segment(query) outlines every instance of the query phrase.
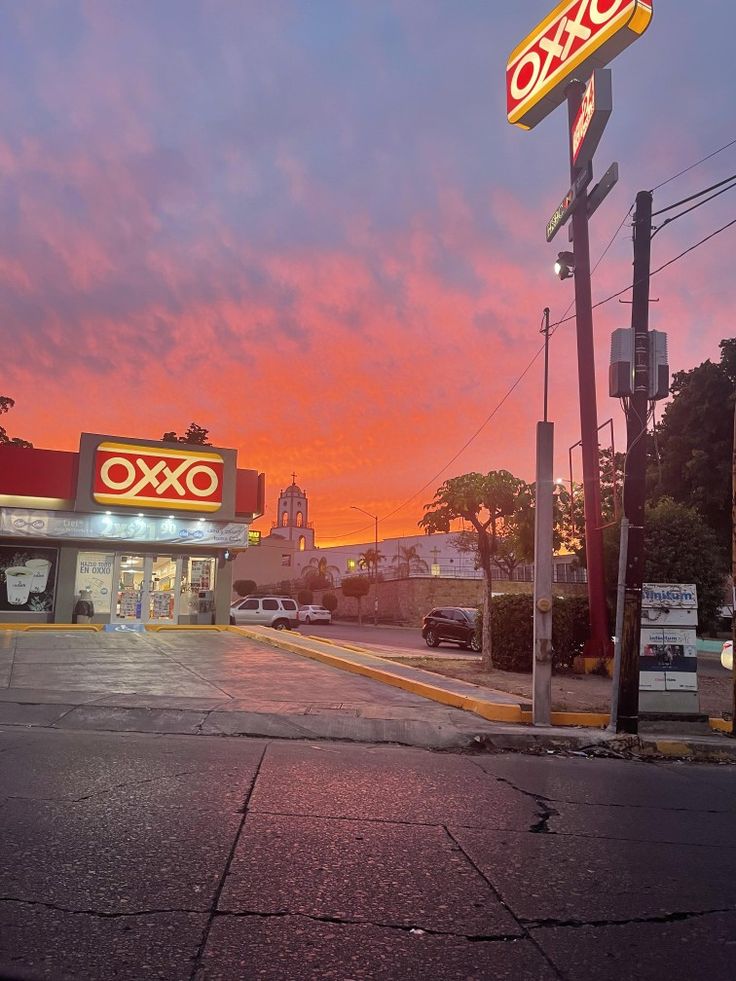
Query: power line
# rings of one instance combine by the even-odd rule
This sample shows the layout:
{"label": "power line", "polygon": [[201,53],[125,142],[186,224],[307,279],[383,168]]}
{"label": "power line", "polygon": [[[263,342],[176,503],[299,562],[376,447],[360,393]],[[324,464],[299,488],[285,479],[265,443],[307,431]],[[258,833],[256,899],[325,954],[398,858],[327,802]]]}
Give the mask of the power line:
{"label": "power line", "polygon": [[726,184],[736,179],[736,173],[727,178],[698,192],[657,211],[652,213],[652,217],[655,217],[691,201],[721,187]]}
{"label": "power line", "polygon": [[716,150],[664,181],[652,188],[652,192],[675,180],[696,167],[709,160],[721,152],[736,144],[736,138]]}
{"label": "power line", "polygon": [[732,183],[718,191],[710,196],[673,216],[665,220],[662,224],[655,228],[652,234],[652,238],[668,224],[708,203],[718,197],[722,194],[736,187],[736,180],[732,179]]}

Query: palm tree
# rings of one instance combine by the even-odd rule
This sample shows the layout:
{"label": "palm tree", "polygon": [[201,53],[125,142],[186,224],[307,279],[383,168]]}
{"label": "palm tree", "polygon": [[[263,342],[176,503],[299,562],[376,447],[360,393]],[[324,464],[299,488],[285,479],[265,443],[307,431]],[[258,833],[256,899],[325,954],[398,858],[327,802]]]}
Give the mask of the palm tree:
{"label": "palm tree", "polygon": [[397,556],[391,561],[398,578],[407,578],[413,574],[418,575],[429,573],[429,568],[428,564],[419,554],[419,547],[415,545],[409,546],[400,546],[398,550]]}
{"label": "palm tree", "polygon": [[358,565],[360,569],[373,570],[377,579],[377,565],[384,561],[385,556],[374,548],[368,548],[365,552],[361,553],[358,559]]}
{"label": "palm tree", "polygon": [[306,570],[304,576],[305,580],[316,581],[330,586],[334,586],[335,576],[340,574],[339,567],[332,565],[328,565],[326,557],[312,557],[307,564]]}

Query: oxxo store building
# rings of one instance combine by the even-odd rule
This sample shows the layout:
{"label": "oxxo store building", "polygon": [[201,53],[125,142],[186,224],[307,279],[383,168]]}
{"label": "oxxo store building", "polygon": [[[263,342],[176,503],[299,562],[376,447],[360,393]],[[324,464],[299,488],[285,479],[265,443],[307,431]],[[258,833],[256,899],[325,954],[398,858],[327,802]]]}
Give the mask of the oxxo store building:
{"label": "oxxo store building", "polygon": [[0,445],[0,622],[73,623],[80,599],[93,602],[93,622],[119,625],[228,623],[232,589],[232,557],[247,545],[249,524],[264,512],[265,478],[255,470],[237,469],[237,455],[234,449],[141,440],[85,433],[81,435],[79,453]]}

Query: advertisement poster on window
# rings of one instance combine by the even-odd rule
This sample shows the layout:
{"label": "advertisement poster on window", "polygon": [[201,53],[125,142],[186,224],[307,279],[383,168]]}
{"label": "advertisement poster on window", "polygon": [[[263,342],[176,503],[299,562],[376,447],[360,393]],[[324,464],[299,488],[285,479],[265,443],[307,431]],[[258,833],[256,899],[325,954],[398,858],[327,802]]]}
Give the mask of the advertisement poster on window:
{"label": "advertisement poster on window", "polygon": [[110,613],[113,579],[113,572],[114,554],[94,552],[80,552],[78,556],[75,585],[75,596],[79,596],[82,590],[90,590],[95,613]]}
{"label": "advertisement poster on window", "polygon": [[53,611],[58,550],[28,547],[19,544],[19,547],[9,546],[0,547],[0,612],[18,612],[49,613]]}
{"label": "advertisement poster on window", "polygon": [[200,590],[209,590],[211,587],[211,559],[197,560],[192,558],[191,563],[191,585],[193,589]]}

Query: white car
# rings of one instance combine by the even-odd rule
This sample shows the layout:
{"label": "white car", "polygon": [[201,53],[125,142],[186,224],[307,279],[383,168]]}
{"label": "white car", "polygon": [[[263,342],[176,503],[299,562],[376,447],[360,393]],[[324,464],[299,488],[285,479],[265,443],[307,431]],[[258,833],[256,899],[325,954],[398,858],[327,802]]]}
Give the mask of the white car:
{"label": "white car", "polygon": [[247,597],[232,604],[230,608],[230,624],[243,626],[254,625],[270,626],[278,630],[297,628],[299,624],[297,602],[289,597],[273,596],[265,597]]}
{"label": "white car", "polygon": [[721,662],[723,667],[727,670],[733,670],[733,641],[726,641],[723,645],[721,653]]}
{"label": "white car", "polygon": [[300,607],[298,611],[299,622],[307,624],[316,623],[322,623],[331,624],[331,615],[330,611],[323,607],[318,605],[306,605]]}

